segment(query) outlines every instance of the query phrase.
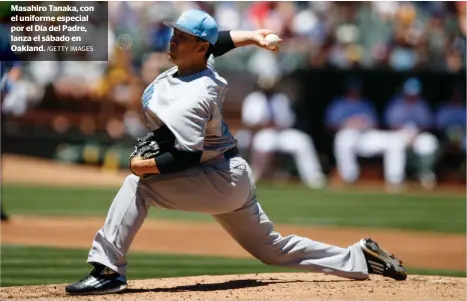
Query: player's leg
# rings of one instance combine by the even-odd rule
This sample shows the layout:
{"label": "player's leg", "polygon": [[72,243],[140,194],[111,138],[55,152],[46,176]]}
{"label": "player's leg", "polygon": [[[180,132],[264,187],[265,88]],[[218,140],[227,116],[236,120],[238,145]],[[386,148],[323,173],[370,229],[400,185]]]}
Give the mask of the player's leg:
{"label": "player's leg", "polygon": [[294,157],[299,173],[301,179],[304,184],[311,188],[322,188],[325,184],[325,177],[322,170],[314,144],[310,136],[296,129],[287,129],[280,132],[278,136],[278,145],[280,151],[291,154]]}
{"label": "player's leg", "polygon": [[149,206],[153,205],[162,208],[213,214],[217,214],[234,211],[242,206],[250,196],[251,188],[254,184],[249,176],[246,162],[239,157],[228,160],[222,159],[207,165],[203,165],[180,172],[169,174],[161,174],[145,179],[141,179],[133,175],[128,176],[114,199],[110,208],[104,226],[96,233],[88,258],[88,262],[94,265],[95,269],[87,276],[81,280],[69,285],[66,289],[69,294],[100,294],[117,292],[126,289],[126,280],[125,276],[127,263],[126,258],[127,253],[134,238],[147,216]]}
{"label": "player's leg", "polygon": [[283,236],[274,230],[274,226],[254,196],[243,208],[230,213],[213,216],[233,238],[247,251],[265,264],[306,270],[312,272],[325,273],[352,279],[367,279],[369,273],[380,274],[400,280],[406,279],[406,275],[400,261],[385,251],[379,248],[377,244],[369,239],[365,239],[346,248],[339,247],[312,240],[308,238],[295,235]]}
{"label": "player's leg", "polygon": [[387,183],[391,189],[399,189],[403,183],[405,178],[405,170],[407,158],[406,157],[406,149],[410,139],[409,134],[405,132],[401,131],[390,131],[384,144],[385,148],[384,155],[384,176]]}
{"label": "player's leg", "polygon": [[211,214],[228,212],[241,207],[249,192],[236,189],[233,185],[246,186],[251,184],[245,182],[250,179],[242,176],[246,168],[244,164],[239,163],[236,167],[232,169],[232,173],[228,174],[209,166],[189,169],[178,173],[162,175],[146,179],[141,179],[133,175],[127,177],[123,186],[113,201],[104,225],[96,234],[88,258],[88,263],[96,262],[104,265],[121,274],[126,274],[126,255],[133,239],[147,216],[149,205],[167,209],[207,213]]}
{"label": "player's leg", "polygon": [[138,188],[139,178],[133,175],[128,175],[123,184],[113,201],[110,207],[103,227],[96,233],[90,250],[88,256],[88,262],[94,266],[93,271],[86,277],[66,287],[67,294],[96,294],[113,293],[125,290],[127,286],[125,274],[126,270],[126,255],[131,244],[136,234],[147,216],[149,204],[149,199],[143,197],[138,192]]}
{"label": "player's leg", "polygon": [[360,169],[357,160],[357,154],[356,149],[360,138],[361,132],[355,129],[342,129],[335,135],[334,142],[334,153],[336,160],[337,170],[340,176],[345,182],[350,183],[355,182],[358,178],[360,173]]}
{"label": "player's leg", "polygon": [[398,136],[394,132],[381,130],[367,130],[369,131],[362,132],[355,148],[357,155],[364,157],[370,157],[378,155],[383,155],[383,166],[384,176],[387,184],[392,185],[400,185],[404,177],[405,155],[405,141]]}
{"label": "player's leg", "polygon": [[277,149],[277,138],[278,136],[276,131],[272,129],[261,129],[253,136],[251,150],[251,166],[253,170],[254,179],[257,181],[261,179],[270,165],[273,159],[274,153]]}
{"label": "player's leg", "polygon": [[133,174],[126,177],[123,185],[115,197],[109,209],[104,225],[96,234],[93,241],[91,250],[88,255],[88,262],[102,264],[123,275],[126,273],[126,259],[125,257],[136,234],[139,230],[147,216],[151,201],[150,197],[141,192],[142,186],[139,185],[139,178]]}
{"label": "player's leg", "polygon": [[432,134],[427,132],[423,132],[416,136],[413,142],[413,151],[417,157],[417,165],[418,176],[422,186],[428,189],[432,189],[436,184],[436,177],[434,173],[434,164],[435,166],[437,152],[439,148],[439,142],[437,138]]}
{"label": "player's leg", "polygon": [[233,238],[247,251],[253,256],[266,264],[294,268],[304,269],[312,272],[331,273],[339,276],[356,279],[364,279],[368,278],[368,271],[364,255],[359,245],[356,244],[347,248],[342,248],[325,244],[303,237],[292,235],[284,237],[273,229],[275,227],[254,197],[241,209],[231,213],[216,215],[213,216]]}

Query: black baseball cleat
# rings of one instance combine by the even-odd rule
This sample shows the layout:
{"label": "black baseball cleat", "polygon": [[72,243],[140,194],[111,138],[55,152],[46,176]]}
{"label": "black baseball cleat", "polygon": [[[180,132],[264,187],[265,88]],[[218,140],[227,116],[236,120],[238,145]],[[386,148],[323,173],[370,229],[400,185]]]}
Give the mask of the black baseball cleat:
{"label": "black baseball cleat", "polygon": [[76,282],[69,285],[65,288],[66,292],[70,295],[83,295],[106,294],[116,293],[121,292],[127,289],[127,283],[125,275],[121,275],[107,267],[100,264],[94,264],[94,268],[89,275],[82,279]]}
{"label": "black baseball cleat", "polygon": [[7,222],[9,219],[8,215],[3,212],[1,212],[0,215],[0,221],[2,221]]}
{"label": "black baseball cleat", "polygon": [[369,238],[365,238],[360,241],[360,245],[366,258],[369,274],[378,274],[398,280],[406,280],[407,276],[406,272],[403,266],[402,267],[402,262],[393,255],[380,248],[377,243]]}

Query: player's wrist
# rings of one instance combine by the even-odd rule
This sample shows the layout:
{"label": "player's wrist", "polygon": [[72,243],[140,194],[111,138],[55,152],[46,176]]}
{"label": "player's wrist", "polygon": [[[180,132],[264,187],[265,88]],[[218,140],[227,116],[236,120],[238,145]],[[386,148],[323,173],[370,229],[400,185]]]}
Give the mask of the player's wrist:
{"label": "player's wrist", "polygon": [[147,174],[156,174],[160,173],[160,172],[156,164],[156,162],[154,158],[148,159],[144,159],[138,156],[131,158],[130,165],[131,172],[140,177],[142,177]]}
{"label": "player's wrist", "polygon": [[138,156],[134,156],[130,158],[129,163],[129,167],[131,172],[135,175],[139,177],[142,177],[143,175],[139,173],[139,169],[137,165],[140,159],[142,158]]}

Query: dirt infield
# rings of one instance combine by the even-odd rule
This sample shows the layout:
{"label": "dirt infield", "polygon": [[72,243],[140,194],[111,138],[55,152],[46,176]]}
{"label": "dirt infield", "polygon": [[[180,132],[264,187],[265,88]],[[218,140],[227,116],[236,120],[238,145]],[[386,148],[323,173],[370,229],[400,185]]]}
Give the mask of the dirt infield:
{"label": "dirt infield", "polygon": [[[78,166],[55,162],[49,160],[13,155],[2,155],[2,183],[29,184],[36,184],[48,186],[75,186],[98,187],[117,187],[121,185],[128,172],[118,172],[111,170],[107,170],[89,166]],[[29,172],[24,172],[26,170]]]}
{"label": "dirt infield", "polygon": [[[100,168],[89,166],[73,165],[37,158],[7,154],[2,156],[2,183],[27,184],[38,184],[46,186],[99,187],[120,187],[124,179],[131,172],[118,170]],[[405,194],[445,194],[465,196],[466,192],[466,185],[446,184],[438,187],[434,190],[428,192],[420,188],[419,184],[407,183]],[[384,182],[377,180],[365,180],[352,185],[366,191],[378,192],[384,189]],[[336,177],[329,179],[330,187],[337,190],[349,188],[344,185]],[[22,171],[28,170],[27,174]]]}
{"label": "dirt infield", "polygon": [[[64,294],[64,284],[0,288],[0,300],[36,299],[45,300],[228,300],[466,300],[465,278],[435,277],[409,275],[408,281],[398,282],[380,277],[373,277],[368,281],[352,281],[328,275],[305,273],[283,273],[279,274],[263,274],[189,277],[130,281],[130,289],[128,293],[110,296],[68,297]],[[423,268],[466,270],[466,235],[452,234],[442,234],[366,229],[317,228],[286,225],[277,225],[277,229],[284,235],[293,233],[340,246],[350,245],[364,235],[372,236],[402,259],[407,266]],[[252,257],[242,249],[214,222],[161,221],[147,220],[134,242],[131,251],[143,251],[239,257]],[[103,224],[104,218],[83,218],[57,217],[49,218],[14,216],[10,222],[2,225],[2,243],[41,246],[89,248],[96,230]],[[77,185],[120,186],[126,173],[109,173],[93,168],[82,167],[76,168],[70,173],[70,166],[47,161],[11,156],[2,156],[2,181],[10,183],[31,183],[47,185]],[[190,248],[186,248],[187,242],[192,242]],[[42,177],[26,177],[38,174]],[[27,167],[28,173],[21,172]]]}
{"label": "dirt infield", "polygon": [[[275,228],[284,235],[295,234],[308,237],[320,241],[345,247],[354,243],[364,236],[369,236],[377,239],[379,243],[402,259],[407,266],[420,268],[462,270],[466,269],[466,237],[461,234],[441,234],[400,231],[365,229],[314,228],[279,224]],[[220,226],[213,222],[161,221],[147,220],[136,237],[132,245],[131,251],[143,251],[169,253],[204,255],[213,255],[233,257],[243,257],[252,258]],[[89,218],[34,217],[16,216],[8,223],[2,226],[2,243],[37,246],[89,248],[96,231],[103,225],[104,218]],[[443,253],[440,252],[440,246],[443,246]]]}

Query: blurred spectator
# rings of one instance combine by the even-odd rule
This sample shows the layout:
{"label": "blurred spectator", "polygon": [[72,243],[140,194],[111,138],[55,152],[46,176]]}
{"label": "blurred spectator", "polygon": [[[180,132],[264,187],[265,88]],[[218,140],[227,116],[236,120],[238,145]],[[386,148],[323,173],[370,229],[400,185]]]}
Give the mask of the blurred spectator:
{"label": "blurred spectator", "polygon": [[453,93],[450,99],[442,103],[437,107],[436,114],[436,128],[439,132],[442,139],[446,144],[446,147],[451,147],[459,150],[465,154],[466,148],[466,120],[465,93],[460,85],[459,85],[454,88]]}
{"label": "blurred spectator", "polygon": [[241,28],[241,19],[239,11],[236,7],[235,2],[230,2],[226,1],[224,2],[220,2],[216,8],[215,16],[214,17],[218,24],[219,30],[228,30],[236,28]]}
{"label": "blurred spectator", "polygon": [[[21,74],[20,64],[18,59],[15,54],[11,51],[9,42],[8,37],[9,37],[7,29],[5,26],[0,26],[0,96],[2,108],[1,113],[1,124],[2,130],[5,123],[5,104],[11,102],[12,97],[11,95],[15,88],[15,85]],[[3,202],[0,202],[0,221],[7,221],[9,217],[5,210],[3,206]]]}
{"label": "blurred spectator", "polygon": [[281,153],[292,155],[297,166],[300,177],[303,183],[311,188],[322,188],[325,184],[325,179],[322,170],[312,139],[305,133],[293,128],[295,117],[291,107],[290,100],[285,94],[275,91],[276,78],[266,77],[260,77],[258,81],[259,85],[259,89],[251,93],[245,98],[242,109],[242,122],[247,128],[237,133],[237,137],[239,141],[239,149],[251,149],[251,157],[252,169],[256,180],[261,179],[272,161],[274,154]]}
{"label": "blurred spectator", "polygon": [[55,90],[59,97],[89,97],[92,89],[96,83],[104,74],[107,64],[104,62],[82,61],[66,61],[60,63],[61,67],[59,77],[53,83]]}
{"label": "blurred spectator", "polygon": [[[307,61],[314,66],[332,66],[344,69],[357,66],[369,68],[389,67],[396,70],[410,70],[421,68],[457,72],[465,67],[465,2],[431,2],[433,3],[376,1],[370,2],[276,2],[272,1],[258,2],[136,2],[109,2],[109,28],[100,27],[92,31],[108,32],[111,57],[112,46],[118,38],[124,35],[132,40],[133,63],[140,69],[144,61],[154,52],[165,52],[172,29],[162,25],[161,21],[178,16],[181,11],[191,8],[199,8],[207,10],[214,15],[221,29],[244,29],[269,28],[277,32],[284,40],[282,51],[284,55],[274,57],[285,72],[290,72],[302,66],[298,63],[290,63],[294,60]],[[248,48],[228,55],[232,58],[254,55],[257,51]],[[160,64],[165,63],[165,57],[159,57]],[[239,68],[234,65],[225,64],[232,68]],[[290,57],[286,53],[294,53]]]}
{"label": "blurred spectator", "polygon": [[19,60],[15,54],[10,50],[9,35],[9,27],[1,25],[0,30],[0,89],[2,105],[2,114],[8,114],[19,115],[23,113],[26,109],[27,104],[26,91],[18,91],[17,87],[21,74],[21,68]]}
{"label": "blurred spectator", "polygon": [[[328,129],[335,133],[334,144],[334,154],[336,159],[337,169],[340,176],[345,182],[350,183],[354,182],[359,178],[360,171],[357,159],[360,156],[365,157],[369,157],[388,153],[387,133],[378,129],[378,120],[377,113],[372,103],[361,96],[362,86],[361,80],[357,78],[348,78],[346,85],[346,93],[342,96],[338,97],[331,102],[326,111],[325,116],[325,124]],[[389,172],[390,157],[385,156],[385,176],[386,180],[390,181]]]}
{"label": "blurred spectator", "polygon": [[[161,73],[173,65],[167,59],[166,48],[172,32],[170,28],[161,25],[161,21],[174,18],[188,8],[206,9],[214,16],[221,29],[240,29],[248,30],[266,27],[275,30],[284,40],[279,53],[246,47],[230,53],[216,62],[216,68],[227,74],[226,78],[235,88],[235,73],[229,74],[229,70],[261,77],[283,77],[300,68],[374,69],[383,68],[399,71],[436,71],[457,73],[465,69],[466,58],[465,15],[465,2],[405,2],[383,1],[361,2],[276,2],[272,1],[260,2],[188,2],[184,1],[164,2],[127,1],[123,2],[108,2],[109,26],[98,26],[98,20],[92,20],[89,26],[93,26],[87,38],[92,40],[97,34],[108,33],[109,62],[81,61],[60,61],[58,53],[48,52],[49,60],[44,60],[44,53],[38,55],[36,61],[22,63],[21,73],[18,68],[5,68],[4,58],[2,64],[2,114],[22,115],[38,101],[43,101],[36,109],[42,109],[53,115],[50,119],[37,114],[57,131],[65,133],[81,126],[78,115],[85,112],[93,119],[95,131],[117,139],[140,136],[144,129],[140,111],[140,99],[143,89]],[[437,141],[425,131],[433,126],[429,109],[415,101],[410,101],[420,114],[411,116],[417,126],[415,130],[379,130],[377,117],[372,104],[361,96],[361,83],[354,83],[353,89],[340,98],[334,100],[328,109],[327,126],[337,132],[335,139],[335,152],[340,175],[348,182],[356,181],[360,172],[357,162],[359,156],[383,155],[385,176],[388,183],[401,183],[406,160],[405,155],[394,155],[407,147],[419,152],[433,154]],[[285,95],[278,96],[257,91],[250,94],[258,107],[267,107],[271,103],[288,108],[277,114],[261,127],[286,129],[292,126],[294,118]],[[312,140],[302,133],[295,136],[308,151],[310,163],[298,168],[304,182],[313,182],[310,178],[320,178],[321,169],[317,160]],[[428,167],[432,164],[428,155],[418,162],[420,177],[427,187],[435,183]],[[252,92],[251,86],[245,84],[237,91],[231,92],[226,108],[232,111],[236,101],[239,105],[244,93]],[[404,118],[395,107],[405,107],[405,100],[387,110],[385,119],[397,120]],[[399,147],[401,132],[406,134],[408,142]],[[92,55],[77,54],[77,59],[92,59]],[[252,117],[268,119],[269,113],[262,113]],[[263,100],[268,98],[283,99],[275,101]],[[452,110],[442,107],[437,114],[443,111]],[[248,140],[256,132],[249,132]],[[445,133],[458,133],[451,129]],[[387,143],[394,138],[397,143]],[[448,134],[454,137],[461,134]]]}
{"label": "blurred spectator", "polygon": [[417,171],[420,182],[426,188],[432,188],[436,183],[436,178],[433,171],[436,153],[438,149],[438,141],[436,137],[429,132],[432,128],[434,122],[432,114],[426,100],[421,97],[421,84],[417,78],[410,78],[404,83],[402,94],[397,95],[389,101],[384,114],[384,119],[385,123],[394,136],[391,147],[400,150],[395,153],[394,164],[391,164],[391,182],[397,184],[402,184],[404,177],[404,173],[406,165],[406,149],[411,150],[414,159],[409,162],[415,162],[415,167]]}

